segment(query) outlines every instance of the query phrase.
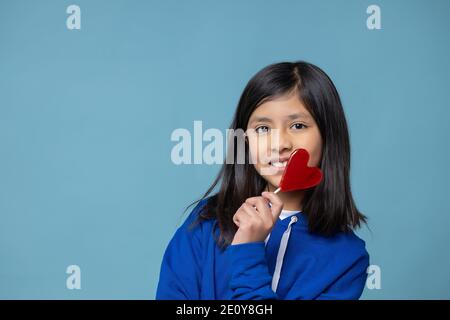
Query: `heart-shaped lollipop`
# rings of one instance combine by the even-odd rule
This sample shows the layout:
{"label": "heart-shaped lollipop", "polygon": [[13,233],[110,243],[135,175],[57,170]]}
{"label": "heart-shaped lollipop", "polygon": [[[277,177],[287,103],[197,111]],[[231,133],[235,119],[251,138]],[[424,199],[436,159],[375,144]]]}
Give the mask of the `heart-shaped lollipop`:
{"label": "heart-shaped lollipop", "polygon": [[279,188],[273,192],[277,193],[280,191],[287,192],[285,191],[290,191],[306,189],[313,187],[319,184],[323,176],[322,171],[317,167],[308,167],[309,154],[306,149],[296,149],[291,155],[282,176]]}

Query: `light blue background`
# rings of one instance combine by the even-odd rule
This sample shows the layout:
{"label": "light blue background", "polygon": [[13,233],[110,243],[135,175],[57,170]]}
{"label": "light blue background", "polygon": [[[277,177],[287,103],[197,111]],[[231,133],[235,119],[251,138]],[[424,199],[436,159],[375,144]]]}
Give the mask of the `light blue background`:
{"label": "light blue background", "polygon": [[[162,256],[168,242],[183,219],[183,208],[206,190],[220,167],[207,165],[175,166],[170,158],[172,131],[177,128],[193,129],[193,120],[203,120],[203,128],[227,129],[243,88],[253,74],[270,63],[303,59],[322,67],[333,79],[342,97],[350,129],[352,148],[352,187],[357,205],[370,219],[370,231],[363,229],[359,234],[366,240],[372,263],[382,267],[382,290],[365,290],[363,299],[450,298],[450,210],[448,190],[450,154],[449,149],[450,18],[450,1],[419,1],[298,1],[26,1],[0,0],[0,298],[115,299],[121,298],[154,299]],[[81,266],[82,290],[67,290],[65,268],[72,264]],[[371,3],[381,6],[382,29],[370,31],[366,28],[367,8]],[[66,9],[71,3],[81,6],[81,30],[66,29]]]}

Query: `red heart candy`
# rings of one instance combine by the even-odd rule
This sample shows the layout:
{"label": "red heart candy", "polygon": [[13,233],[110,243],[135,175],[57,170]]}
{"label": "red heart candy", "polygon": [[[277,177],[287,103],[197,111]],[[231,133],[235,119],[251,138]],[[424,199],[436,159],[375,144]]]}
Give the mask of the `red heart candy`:
{"label": "red heart candy", "polygon": [[323,176],[322,172],[319,168],[315,167],[308,167],[307,165],[309,158],[309,153],[304,149],[296,149],[291,155],[282,176],[280,184],[280,189],[284,192],[289,191],[306,189],[310,188],[319,184]]}

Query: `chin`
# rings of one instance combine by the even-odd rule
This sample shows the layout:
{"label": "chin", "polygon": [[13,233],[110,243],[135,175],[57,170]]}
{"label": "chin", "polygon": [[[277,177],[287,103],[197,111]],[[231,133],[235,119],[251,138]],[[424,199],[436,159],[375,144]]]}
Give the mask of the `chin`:
{"label": "chin", "polygon": [[274,181],[269,181],[265,180],[273,187],[274,187],[274,191],[275,190],[280,186],[280,180]]}

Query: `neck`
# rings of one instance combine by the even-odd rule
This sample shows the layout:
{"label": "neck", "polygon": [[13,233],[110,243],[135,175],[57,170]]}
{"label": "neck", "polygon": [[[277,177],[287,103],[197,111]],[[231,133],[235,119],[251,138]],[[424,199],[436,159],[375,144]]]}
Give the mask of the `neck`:
{"label": "neck", "polygon": [[[285,210],[298,211],[302,211],[303,205],[304,194],[304,190],[296,190],[298,191],[282,192],[277,193],[277,194],[283,203],[283,209]],[[269,183],[268,186],[268,191],[272,192],[276,190],[274,186]]]}

